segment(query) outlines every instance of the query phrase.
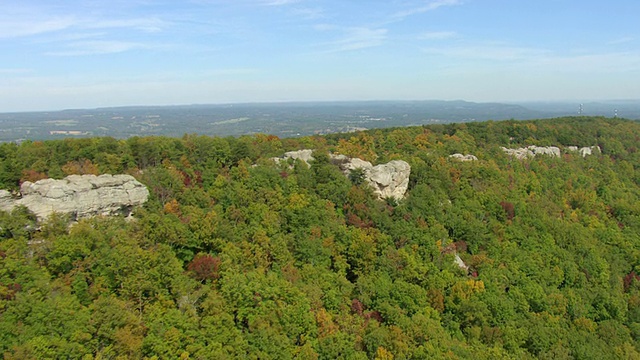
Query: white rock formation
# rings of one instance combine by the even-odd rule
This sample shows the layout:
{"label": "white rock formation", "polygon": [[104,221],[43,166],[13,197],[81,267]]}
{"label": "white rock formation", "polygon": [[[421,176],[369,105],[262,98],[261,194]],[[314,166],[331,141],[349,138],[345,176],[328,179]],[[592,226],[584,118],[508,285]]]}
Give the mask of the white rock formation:
{"label": "white rock formation", "polygon": [[397,200],[403,199],[407,189],[408,185],[411,168],[409,164],[402,160],[394,160],[387,163],[374,166],[369,162],[358,158],[349,158],[343,155],[330,155],[331,159],[337,164],[347,177],[354,169],[364,169],[364,180],[372,187],[374,192],[380,199],[389,198],[393,198]]}
{"label": "white rock formation", "polygon": [[[358,158],[350,158],[344,155],[329,154],[330,158],[334,164],[338,165],[347,177],[354,170],[360,168],[364,170],[364,180],[372,187],[375,194],[382,199],[386,198],[403,199],[408,187],[409,177],[411,168],[407,162],[400,160],[395,160],[385,164],[374,166],[369,162]],[[313,150],[309,149],[286,152],[282,157],[272,158],[276,163],[290,159],[300,159],[310,167],[309,161],[315,160],[312,156]]]}
{"label": "white rock formation", "polygon": [[9,212],[14,208],[14,200],[10,192],[6,190],[0,190],[0,211],[4,211]]}
{"label": "white rock formation", "polygon": [[404,198],[404,195],[408,187],[410,171],[411,169],[409,164],[402,160],[393,160],[388,163],[375,166],[370,170],[368,176],[364,178],[374,188],[374,192],[381,198],[393,198],[397,200]]}
{"label": "white rock formation", "polygon": [[286,152],[282,157],[271,158],[277,163],[280,163],[280,161],[285,161],[289,159],[299,159],[309,166],[310,166],[309,161],[315,160],[312,156],[313,150],[311,149],[304,149],[302,150]]}
{"label": "white rock formation", "polygon": [[536,155],[541,155],[539,154],[555,157],[559,157],[561,156],[561,152],[559,148],[554,146],[543,147],[533,146],[529,146],[528,148]]}
{"label": "white rock formation", "polygon": [[469,269],[469,266],[464,263],[464,262],[457,253],[455,255],[454,262],[458,267],[466,271],[470,270]]}
{"label": "white rock formation", "polygon": [[565,149],[569,152],[579,152],[579,154],[583,157],[597,153],[601,153],[601,150],[599,146],[580,147],[576,146],[569,146]]}
{"label": "white rock formation", "polygon": [[23,183],[20,190],[22,197],[9,203],[6,190],[0,191],[0,210],[9,211],[15,206],[22,205],[26,207],[35,214],[38,220],[46,220],[53,212],[71,215],[72,219],[79,219],[99,215],[110,215],[122,213],[128,215],[133,207],[141,205],[147,201],[150,192],[145,186],[130,175],[110,175],[106,174],[101,176],[89,175],[72,175],[62,180],[46,179],[32,183],[27,181]]}
{"label": "white rock formation", "polygon": [[469,154],[465,155],[458,153],[456,153],[449,156],[449,158],[450,158],[465,162],[466,161],[477,161],[478,159],[475,155]]}
{"label": "white rock formation", "polygon": [[559,148],[554,146],[540,147],[532,145],[525,148],[510,149],[503,147],[501,149],[510,156],[514,156],[518,159],[524,159],[530,157],[534,157],[538,155],[546,155],[554,157],[560,157],[561,153]]}
{"label": "white rock formation", "polygon": [[535,155],[532,151],[527,148],[509,149],[511,148],[501,147],[501,148],[506,154],[514,157],[518,159],[525,159],[529,157],[534,157]]}
{"label": "white rock formation", "polygon": [[586,156],[594,154],[594,152],[601,153],[601,150],[599,146],[592,146],[588,147],[583,147],[579,149],[579,152],[582,157],[586,157]]}

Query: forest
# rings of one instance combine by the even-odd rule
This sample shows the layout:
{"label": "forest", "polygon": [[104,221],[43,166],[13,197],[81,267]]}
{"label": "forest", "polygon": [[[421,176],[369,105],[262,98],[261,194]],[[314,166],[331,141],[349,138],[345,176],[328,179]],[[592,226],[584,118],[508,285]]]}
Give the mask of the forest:
{"label": "forest", "polygon": [[[212,137],[190,133],[180,137],[85,138],[0,144],[0,189],[17,190],[22,182],[78,174],[130,174],[147,186],[152,196],[131,222],[121,217],[96,217],[71,224],[64,216],[53,216],[41,224],[25,207],[0,213],[0,353],[7,359],[592,359],[639,359],[640,351],[640,122],[600,117],[567,117],[543,120],[474,122],[380,129],[346,134],[285,138],[264,134],[235,137]],[[404,200],[378,199],[358,177],[347,177],[329,160],[328,152],[364,159],[375,164],[402,159],[411,165],[409,187]],[[500,149],[527,146],[598,146],[602,151],[584,157],[577,153],[516,159]],[[315,149],[310,167],[297,159],[276,163],[270,158],[297,149]],[[455,153],[476,155],[478,161],[461,161],[448,157]],[[463,269],[455,262],[457,255],[469,268]]]}

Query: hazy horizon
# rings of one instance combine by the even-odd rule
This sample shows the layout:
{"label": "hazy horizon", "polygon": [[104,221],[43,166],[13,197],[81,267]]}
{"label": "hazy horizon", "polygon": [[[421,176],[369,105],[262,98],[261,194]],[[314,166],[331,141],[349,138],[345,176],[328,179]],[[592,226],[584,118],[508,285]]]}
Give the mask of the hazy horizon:
{"label": "hazy horizon", "polygon": [[0,64],[0,113],[129,106],[168,106],[186,104],[277,103],[281,102],[458,100],[501,103],[613,101],[638,98],[640,71],[639,29],[635,18],[640,11],[640,2],[625,0],[608,3],[593,0],[576,3],[548,0],[529,3],[494,0],[409,0],[386,2],[341,2],[333,0],[192,0],[178,3],[169,1],[77,0],[55,3],[38,0],[29,0],[2,5],[0,15],[0,48],[4,54]]}
{"label": "hazy horizon", "polygon": [[[584,100],[552,100],[508,101],[471,101],[463,99],[453,99],[449,100],[437,99],[409,99],[405,100],[393,99],[349,100],[305,100],[283,101],[247,101],[211,103],[187,103],[165,104],[139,104],[87,107],[79,107],[52,109],[30,110],[2,111],[0,109],[0,114],[23,113],[53,113],[69,111],[94,111],[104,109],[153,108],[209,107],[240,106],[290,106],[305,105],[324,106],[346,104],[356,104],[360,103],[364,104],[387,103],[446,103],[461,102],[480,105],[493,104],[505,105],[532,106],[535,110],[537,105],[543,107],[537,110],[544,110],[546,105],[553,106],[565,106],[563,107],[575,106],[577,110],[580,105],[584,105],[595,104],[600,106],[607,105],[629,105],[640,112],[640,98],[638,99],[614,99],[594,100],[590,99]],[[551,112],[552,108],[547,109]]]}

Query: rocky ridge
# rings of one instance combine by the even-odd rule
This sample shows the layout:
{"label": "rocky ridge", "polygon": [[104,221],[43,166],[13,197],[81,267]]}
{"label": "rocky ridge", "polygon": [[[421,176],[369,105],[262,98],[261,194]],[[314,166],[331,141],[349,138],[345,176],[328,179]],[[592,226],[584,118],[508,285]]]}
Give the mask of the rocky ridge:
{"label": "rocky ridge", "polygon": [[477,161],[478,159],[475,155],[469,154],[465,155],[458,153],[456,153],[449,156],[449,158],[465,162],[468,161]]}
{"label": "rocky ridge", "polygon": [[509,155],[517,158],[518,159],[525,159],[529,157],[534,157],[538,155],[547,155],[553,157],[560,157],[561,153],[560,148],[554,146],[542,147],[532,145],[527,147],[521,148],[512,149],[504,147],[501,147],[502,150]]}
{"label": "rocky ridge", "polygon": [[[533,145],[528,147],[518,148],[512,148],[500,147],[505,153],[518,159],[525,159],[530,157],[534,157],[538,155],[545,155],[553,157],[561,157],[561,148],[554,146],[541,147]],[[597,153],[602,153],[599,146],[582,147],[574,146],[568,146],[564,148],[566,152],[578,152],[583,157]],[[461,154],[455,154],[450,157],[453,157]]]}
{"label": "rocky ridge", "polygon": [[599,146],[582,147],[580,148],[576,146],[569,146],[568,148],[567,146],[567,151],[572,152],[577,152],[583,157],[597,153],[601,153],[601,150]]}
{"label": "rocky ridge", "polygon": [[40,180],[34,183],[26,181],[21,185],[19,198],[15,199],[7,190],[0,190],[0,210],[10,211],[17,206],[25,206],[36,215],[39,221],[46,220],[53,212],[72,216],[72,220],[101,215],[112,215],[119,214],[130,215],[134,207],[144,204],[148,200],[149,192],[145,186],[130,175],[113,175],[105,174],[100,176],[90,175],[72,175],[60,180],[48,179]]}
{"label": "rocky ridge", "polygon": [[[380,199],[391,198],[398,200],[403,199],[408,187],[409,179],[411,168],[407,162],[402,160],[394,160],[387,163],[374,166],[369,162],[358,158],[352,158],[342,155],[330,154],[331,161],[340,168],[343,173],[347,176],[355,169],[363,169],[363,175],[364,179],[372,188],[374,192]],[[278,163],[289,158],[301,160],[307,164],[314,159],[311,155],[313,150],[307,149],[285,153],[281,158],[272,159]]]}
{"label": "rocky ridge", "polygon": [[286,152],[282,157],[278,157],[272,158],[276,163],[280,163],[280,161],[285,161],[288,159],[298,159],[310,166],[309,161],[315,160],[312,156],[313,150],[309,149],[304,149],[302,150]]}

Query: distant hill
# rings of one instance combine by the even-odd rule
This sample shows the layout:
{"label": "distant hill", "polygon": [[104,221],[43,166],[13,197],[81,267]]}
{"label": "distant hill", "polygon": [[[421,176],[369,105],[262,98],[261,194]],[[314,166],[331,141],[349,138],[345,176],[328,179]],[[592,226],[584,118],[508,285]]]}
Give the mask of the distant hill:
{"label": "distant hill", "polygon": [[[537,118],[576,115],[579,107],[578,103],[529,103],[525,104],[479,103],[463,101],[432,101],[380,101],[260,103],[205,105],[123,107],[69,110],[46,112],[0,113],[0,141],[59,139],[69,137],[110,136],[117,138],[152,135],[181,136],[186,133],[223,136],[265,133],[286,137],[345,132],[363,129],[444,123],[511,119],[524,120]],[[605,103],[584,103],[583,116],[614,116],[614,110],[618,108],[619,116],[634,119],[640,118],[640,101]]]}

